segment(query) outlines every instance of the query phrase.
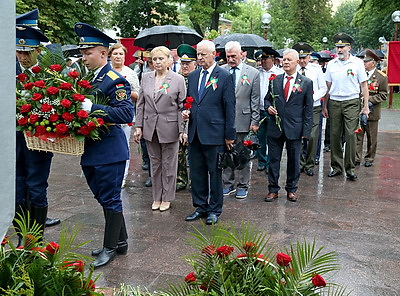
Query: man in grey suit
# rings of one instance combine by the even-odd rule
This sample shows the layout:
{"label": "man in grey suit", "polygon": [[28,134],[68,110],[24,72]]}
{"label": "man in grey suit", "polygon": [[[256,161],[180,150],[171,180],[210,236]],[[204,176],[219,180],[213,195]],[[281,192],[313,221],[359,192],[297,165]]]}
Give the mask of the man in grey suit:
{"label": "man in grey suit", "polygon": [[[236,115],[235,119],[236,127],[236,137],[235,144],[241,143],[250,130],[256,133],[259,127],[260,111],[260,85],[259,72],[253,67],[241,62],[242,52],[240,43],[236,41],[231,41],[226,44],[225,48],[227,64],[221,67],[231,72],[235,88],[236,106]],[[247,197],[250,178],[250,173],[251,167],[249,161],[243,169],[237,171],[237,188],[235,188],[235,171],[230,168],[223,169],[223,180],[224,186],[223,191],[224,197],[236,192],[236,198],[243,199]]]}

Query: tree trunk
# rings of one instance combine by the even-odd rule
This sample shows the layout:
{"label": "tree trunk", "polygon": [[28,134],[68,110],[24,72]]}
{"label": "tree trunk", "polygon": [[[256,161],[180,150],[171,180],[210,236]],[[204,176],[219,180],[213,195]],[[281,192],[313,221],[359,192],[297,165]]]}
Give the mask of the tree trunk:
{"label": "tree trunk", "polygon": [[213,11],[211,18],[212,16],[211,23],[211,30],[213,29],[217,31],[218,31],[219,21],[219,14],[218,12],[214,10],[214,13]]}

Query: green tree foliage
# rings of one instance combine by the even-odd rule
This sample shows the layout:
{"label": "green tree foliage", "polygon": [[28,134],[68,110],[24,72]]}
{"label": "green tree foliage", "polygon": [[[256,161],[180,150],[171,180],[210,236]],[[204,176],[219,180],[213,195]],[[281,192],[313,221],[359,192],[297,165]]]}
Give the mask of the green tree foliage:
{"label": "green tree foliage", "polygon": [[144,28],[148,28],[157,25],[175,25],[179,23],[177,6],[173,3],[160,0],[121,0],[113,6],[113,10],[111,24],[121,29],[120,35],[124,37],[134,37]]}
{"label": "green tree foliage", "polygon": [[358,47],[359,33],[359,29],[354,26],[352,22],[355,14],[356,14],[357,10],[361,3],[361,0],[349,0],[342,3],[338,8],[335,15],[335,21],[337,25],[337,32],[344,32],[348,34],[353,37],[356,42],[356,47]]}
{"label": "green tree foliage", "polygon": [[105,4],[105,0],[43,0],[39,1],[35,0],[16,0],[16,11],[18,15],[29,11],[35,8],[39,8],[39,18],[38,23],[40,28],[43,32],[53,43],[70,44],[77,43],[77,37],[74,31],[74,25],[78,22],[82,22],[90,24],[100,29],[103,29],[103,17]]}
{"label": "green tree foliage", "polygon": [[391,19],[391,16],[394,11],[399,10],[399,2],[391,0],[362,0],[361,4],[354,17],[352,24],[359,29],[359,46],[366,48],[376,48],[379,46],[378,37],[383,36],[388,40],[393,40],[394,32],[394,25]]}
{"label": "green tree foliage", "polygon": [[275,48],[283,48],[287,46],[289,42],[285,42],[289,39],[294,39],[293,32],[294,32],[293,23],[293,19],[291,15],[291,11],[290,7],[291,3],[291,0],[270,0],[267,8],[267,12],[272,16],[272,20],[268,32],[268,39],[273,43]]}
{"label": "green tree foliage", "polygon": [[201,35],[204,36],[205,30],[206,28],[218,31],[219,19],[220,15],[224,13],[230,13],[236,15],[234,12],[236,10],[236,6],[234,4],[239,0],[183,0],[184,8],[182,8],[182,12],[186,14],[190,20],[194,29]]}
{"label": "green tree foliage", "polygon": [[227,14],[224,17],[230,20],[233,20],[232,27],[232,33],[248,33],[263,36],[263,31],[262,26],[261,17],[265,12],[265,10],[258,1],[249,1],[246,3],[237,3],[236,6],[237,8],[236,15]]}

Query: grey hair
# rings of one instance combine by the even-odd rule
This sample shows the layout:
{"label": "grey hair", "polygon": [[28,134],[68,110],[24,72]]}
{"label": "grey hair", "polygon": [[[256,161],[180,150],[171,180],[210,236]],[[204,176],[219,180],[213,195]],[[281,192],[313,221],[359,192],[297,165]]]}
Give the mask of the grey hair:
{"label": "grey hair", "polygon": [[233,50],[238,49],[240,52],[241,50],[241,44],[237,41],[230,41],[226,43],[225,47],[225,51],[228,52],[229,50],[229,52]]}
{"label": "grey hair", "polygon": [[208,40],[204,40],[200,41],[197,45],[197,47],[200,46],[207,46],[208,50],[211,52],[215,51],[215,45],[212,41]]}
{"label": "grey hair", "polygon": [[287,49],[283,51],[283,56],[284,56],[290,53],[293,53],[296,60],[299,60],[299,53],[294,49]]}

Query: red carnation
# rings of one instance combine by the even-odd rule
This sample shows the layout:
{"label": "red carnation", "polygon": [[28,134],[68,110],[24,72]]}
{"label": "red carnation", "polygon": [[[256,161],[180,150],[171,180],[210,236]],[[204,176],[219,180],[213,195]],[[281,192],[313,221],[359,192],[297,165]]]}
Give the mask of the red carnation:
{"label": "red carnation", "polygon": [[194,101],[193,97],[190,96],[186,98],[186,103],[192,104]]}
{"label": "red carnation", "polygon": [[224,246],[222,246],[216,249],[216,252],[220,258],[229,256],[232,252],[233,252],[234,248],[226,245]]}
{"label": "red carnation", "polygon": [[185,282],[189,283],[194,282],[196,281],[196,277],[194,272],[189,273],[187,276],[186,276],[184,280],[185,280]]}
{"label": "red carnation", "polygon": [[34,86],[41,88],[45,88],[46,86],[45,82],[43,80],[39,80],[39,81],[34,82]]}
{"label": "red carnation", "polygon": [[279,264],[281,266],[289,266],[289,265],[292,260],[292,259],[289,255],[282,253],[278,253],[276,257],[277,259],[277,264]]}
{"label": "red carnation", "polygon": [[68,130],[68,127],[63,123],[59,123],[61,124],[57,124],[56,127],[56,133],[60,135],[61,135],[65,134]]}
{"label": "red carnation", "polygon": [[249,140],[246,140],[243,142],[244,146],[248,147],[252,145],[253,143],[253,142]]}
{"label": "red carnation", "polygon": [[63,107],[65,108],[69,108],[72,104],[72,102],[67,99],[62,99],[64,100],[60,100],[62,101],[60,102]]}
{"label": "red carnation", "polygon": [[3,246],[9,243],[9,238],[8,240],[9,236],[5,236],[2,241],[1,244]]}
{"label": "red carnation", "polygon": [[100,126],[104,125],[104,120],[101,118],[97,118],[97,121]]}
{"label": "red carnation", "polygon": [[209,245],[202,249],[202,253],[204,253],[211,256],[215,254],[215,246],[211,245]]}
{"label": "red carnation", "polygon": [[76,101],[81,102],[83,102],[85,98],[86,97],[80,94],[75,94],[73,96],[72,94],[72,98]]}
{"label": "red carnation", "polygon": [[53,64],[55,65],[51,65],[49,68],[54,71],[59,72],[63,71],[62,70],[62,69],[61,65],[57,64]]}
{"label": "red carnation", "polygon": [[46,92],[48,93],[46,94],[53,95],[58,94],[59,90],[57,87],[49,87],[50,88],[47,88]]}
{"label": "red carnation", "polygon": [[353,132],[357,133],[357,134],[362,132],[363,131],[361,127],[358,128]]}
{"label": "red carnation", "polygon": [[184,106],[185,109],[188,110],[192,108],[192,104],[190,103],[185,103]]}
{"label": "red carnation", "polygon": [[72,71],[68,73],[68,76],[73,79],[77,79],[75,78],[79,77],[79,73],[76,71]]}
{"label": "red carnation", "polygon": [[35,136],[39,136],[45,134],[46,132],[46,127],[39,125],[37,125],[35,130],[36,130]]}
{"label": "red carnation", "polygon": [[90,121],[87,123],[87,126],[89,130],[90,131],[94,130],[96,127],[97,126],[94,122]]}
{"label": "red carnation", "polygon": [[257,249],[258,247],[257,245],[252,242],[247,242],[243,245],[243,249],[247,252],[253,251]]}
{"label": "red carnation", "polygon": [[38,101],[43,98],[43,95],[39,93],[34,93],[32,98],[30,98],[34,101]]}
{"label": "red carnation", "polygon": [[35,114],[31,114],[30,117],[30,123],[33,124],[39,120],[39,116]]}
{"label": "red carnation", "polygon": [[47,252],[48,252],[52,255],[53,255],[59,250],[60,246],[60,245],[54,242],[50,242],[46,247]]}
{"label": "red carnation", "polygon": [[78,272],[83,272],[84,266],[84,262],[81,260],[77,260],[75,261],[66,261],[62,262],[67,264],[63,266],[65,267],[72,267]]}
{"label": "red carnation", "polygon": [[32,67],[31,70],[32,72],[36,74],[40,72],[41,71],[41,67],[39,66],[34,66],[36,67]]}
{"label": "red carnation", "polygon": [[17,79],[22,82],[26,81],[28,78],[27,74],[23,73],[22,73],[18,75],[17,74]]}
{"label": "red carnation", "polygon": [[77,116],[81,119],[84,119],[88,117],[89,116],[88,112],[84,110],[81,110],[77,112]]}
{"label": "red carnation", "polygon": [[92,87],[89,81],[83,80],[82,80],[78,82],[78,85],[81,87],[89,89],[92,88]]}
{"label": "red carnation", "polygon": [[18,120],[18,125],[22,126],[27,124],[28,122],[28,118],[26,117],[24,117]]}
{"label": "red carnation", "polygon": [[87,126],[83,126],[78,130],[78,134],[79,133],[86,136],[87,134],[88,136],[90,132],[88,127]]}
{"label": "red carnation", "polygon": [[90,280],[88,284],[87,283],[86,288],[91,289],[89,290],[94,291],[96,287],[94,281],[92,280]]}
{"label": "red carnation", "polygon": [[59,87],[60,89],[65,90],[71,90],[72,88],[72,84],[64,82],[65,83],[61,83]]}
{"label": "red carnation", "polygon": [[50,123],[51,122],[55,122],[59,119],[59,115],[55,113],[53,114],[51,114],[49,118]]}
{"label": "red carnation", "polygon": [[20,112],[23,113],[27,113],[31,111],[31,105],[29,104],[23,104],[25,105],[21,106]]}
{"label": "red carnation", "polygon": [[30,82],[27,83],[23,86],[25,90],[30,90],[36,85],[34,83]]}
{"label": "red carnation", "polygon": [[315,285],[313,286],[320,287],[324,287],[326,286],[326,282],[324,278],[320,275],[318,274],[312,277],[312,283]]}
{"label": "red carnation", "polygon": [[270,81],[275,79],[277,75],[275,74],[271,74],[269,78]]}
{"label": "red carnation", "polygon": [[52,106],[50,104],[46,103],[44,103],[41,108],[41,111],[44,112],[50,112],[52,110]]}
{"label": "red carnation", "polygon": [[64,112],[62,115],[62,118],[67,121],[70,122],[74,119],[74,115],[68,112]]}

